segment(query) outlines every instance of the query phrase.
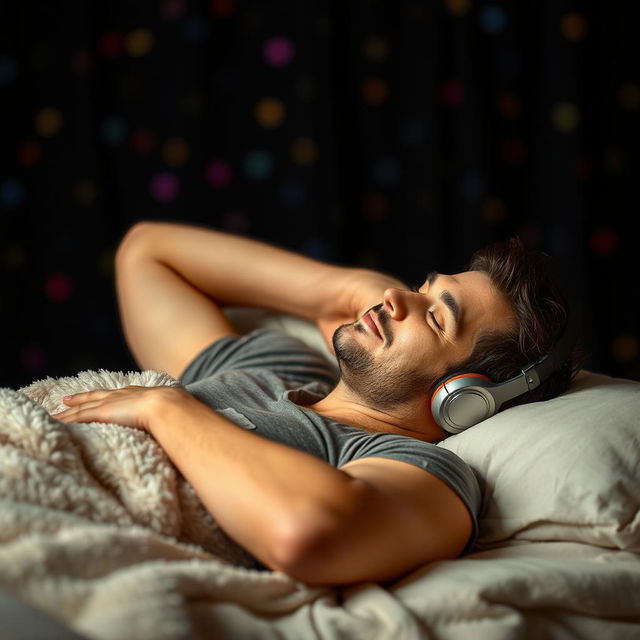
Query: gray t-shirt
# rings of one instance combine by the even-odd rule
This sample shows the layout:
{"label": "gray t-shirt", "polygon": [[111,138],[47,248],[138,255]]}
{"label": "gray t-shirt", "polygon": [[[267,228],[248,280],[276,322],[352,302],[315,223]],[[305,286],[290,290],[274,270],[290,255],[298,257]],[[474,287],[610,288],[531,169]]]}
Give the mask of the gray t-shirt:
{"label": "gray t-shirt", "polygon": [[403,461],[418,466],[442,480],[459,495],[469,510],[473,520],[473,532],[464,552],[471,550],[477,536],[477,517],[481,504],[480,488],[472,470],[458,457],[448,450],[412,437],[391,433],[373,433],[327,418],[301,405],[314,403],[329,393],[337,383],[335,370],[324,356],[298,339],[274,330],[259,329],[242,336],[228,336],[214,342],[195,357],[182,374],[179,380],[191,394],[236,424],[261,436],[290,446],[315,456],[337,468],[352,460],[369,457],[379,457]]}

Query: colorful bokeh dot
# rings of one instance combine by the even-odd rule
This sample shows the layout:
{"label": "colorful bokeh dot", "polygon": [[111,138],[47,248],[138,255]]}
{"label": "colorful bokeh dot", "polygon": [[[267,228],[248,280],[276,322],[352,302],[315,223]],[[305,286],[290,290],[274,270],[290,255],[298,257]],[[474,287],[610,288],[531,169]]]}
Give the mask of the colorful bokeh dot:
{"label": "colorful bokeh dot", "polygon": [[98,44],[98,49],[101,55],[107,58],[113,58],[117,57],[123,53],[125,48],[124,40],[121,34],[113,32],[107,32],[102,35]]}
{"label": "colorful bokeh dot", "polygon": [[42,156],[42,150],[40,145],[34,141],[25,141],[20,147],[18,151],[18,158],[19,162],[23,167],[28,168],[38,164]]}
{"label": "colorful bokeh dot", "polygon": [[215,189],[226,188],[232,180],[234,174],[233,169],[227,161],[221,159],[210,162],[205,169],[205,178],[209,185]]}
{"label": "colorful bokeh dot", "polygon": [[313,139],[303,136],[294,140],[291,145],[291,155],[295,164],[302,166],[310,166],[314,164],[317,158],[318,153],[317,146]]}
{"label": "colorful bokeh dot", "polygon": [[174,168],[183,166],[187,161],[189,157],[189,147],[186,141],[182,138],[178,137],[167,139],[163,147],[162,154],[165,163]]}
{"label": "colorful bokeh dot", "polygon": [[0,87],[9,85],[17,77],[17,64],[14,58],[4,55],[0,55]]}
{"label": "colorful bokeh dot", "polygon": [[235,0],[210,0],[210,10],[215,16],[224,18],[230,16],[233,12],[235,8]]}
{"label": "colorful bokeh dot", "polygon": [[502,145],[502,157],[505,163],[511,165],[517,165],[522,163],[526,156],[527,152],[527,147],[524,141],[519,138],[511,138],[511,139],[504,141]]}
{"label": "colorful bokeh dot", "polygon": [[522,240],[526,247],[532,249],[536,249],[540,246],[542,234],[540,228],[536,223],[529,222],[522,225],[518,230],[517,234]]}
{"label": "colorful bokeh dot", "polygon": [[278,189],[279,198],[283,205],[289,208],[298,208],[305,204],[307,197],[307,193],[305,185],[301,182],[297,180],[290,180],[283,183]]}
{"label": "colorful bokeh dot", "polygon": [[23,369],[24,370],[31,373],[37,373],[43,370],[47,363],[47,359],[45,351],[40,345],[33,343],[29,343],[23,347],[20,353],[20,362]]}
{"label": "colorful bokeh dot", "polygon": [[571,133],[579,126],[581,117],[580,116],[580,112],[574,104],[569,102],[559,102],[554,108],[552,112],[552,120],[557,130],[563,133]]}
{"label": "colorful bokeh dot", "polygon": [[60,272],[49,274],[45,281],[45,294],[49,301],[58,304],[66,303],[72,295],[73,287],[71,279],[66,273]]}
{"label": "colorful bokeh dot", "polygon": [[145,129],[137,129],[131,133],[130,144],[133,151],[140,156],[149,156],[154,151],[156,144],[156,139],[155,135],[151,130]]}
{"label": "colorful bokeh dot", "polygon": [[204,19],[197,17],[192,17],[185,21],[183,27],[183,31],[185,39],[194,45],[198,45],[204,42],[209,36],[209,25]]}
{"label": "colorful bokeh dot", "polygon": [[479,11],[479,19],[480,25],[484,31],[491,35],[494,35],[504,30],[507,24],[507,17],[503,8],[496,4],[487,4]]}
{"label": "colorful bokeh dot", "polygon": [[124,141],[127,135],[127,125],[125,121],[121,116],[115,115],[111,115],[104,118],[101,127],[102,140],[109,146],[118,146]]}
{"label": "colorful bokeh dot", "polygon": [[62,126],[63,120],[61,112],[56,107],[45,107],[36,114],[35,121],[35,128],[38,134],[44,137],[49,138],[58,134]]}
{"label": "colorful bokeh dot", "polygon": [[133,57],[142,57],[148,54],[153,48],[155,39],[153,34],[148,28],[137,28],[128,33],[125,40],[125,48],[128,54]]}
{"label": "colorful bokeh dot", "polygon": [[520,115],[522,108],[521,98],[516,94],[512,92],[505,92],[498,97],[497,104],[499,113],[505,118],[509,119],[513,119]]}
{"label": "colorful bokeh dot", "polygon": [[369,62],[383,62],[389,57],[389,45],[387,41],[384,37],[377,35],[371,35],[366,38],[363,44],[363,55]]}
{"label": "colorful bokeh dot", "polygon": [[272,67],[284,67],[290,64],[293,59],[295,51],[293,43],[290,39],[280,36],[273,36],[266,41],[263,47],[263,57],[266,64]]}
{"label": "colorful bokeh dot", "polygon": [[634,361],[638,356],[640,352],[640,344],[638,338],[633,335],[624,333],[617,336],[614,340],[612,346],[612,355],[617,362],[624,363],[629,363]]}
{"label": "colorful bokeh dot", "polygon": [[71,68],[76,75],[83,76],[89,74],[93,66],[93,60],[89,52],[83,49],[84,50],[79,50],[74,53],[71,58]]}
{"label": "colorful bokeh dot", "polygon": [[164,0],[159,7],[159,13],[162,19],[169,21],[173,21],[177,20],[183,16],[185,9],[185,0]]}
{"label": "colorful bokeh dot", "polygon": [[387,101],[389,92],[388,86],[384,80],[378,77],[370,77],[365,79],[362,85],[362,94],[365,104],[372,106],[379,106],[383,104]]}
{"label": "colorful bokeh dot", "polygon": [[178,196],[180,189],[180,185],[178,179],[172,172],[159,172],[152,176],[149,187],[150,192],[153,198],[158,202],[162,204],[166,204],[172,201]]}
{"label": "colorful bokeh dot", "polygon": [[244,170],[248,177],[254,180],[263,180],[269,177],[273,171],[274,162],[272,154],[268,151],[264,149],[254,149],[247,153],[244,162]]}
{"label": "colorful bokeh dot", "polygon": [[482,208],[482,217],[487,224],[494,225],[500,224],[506,219],[507,213],[507,208],[505,202],[500,198],[495,196],[491,196],[486,198]]}
{"label": "colorful bokeh dot", "polygon": [[378,223],[388,216],[390,207],[388,199],[383,194],[369,193],[364,195],[363,199],[362,208],[363,214],[365,218],[374,223]]}
{"label": "colorful bokeh dot", "polygon": [[255,108],[255,117],[258,123],[263,127],[269,129],[273,129],[279,127],[285,119],[285,107],[282,101],[276,98],[270,97],[266,97],[258,101]]}
{"label": "colorful bokeh dot", "polygon": [[13,178],[8,178],[0,181],[0,203],[7,208],[15,208],[22,204],[25,198],[25,189],[21,181]]}
{"label": "colorful bokeh dot", "polygon": [[601,228],[594,231],[591,236],[591,247],[594,254],[600,257],[609,257],[615,252],[618,240],[615,232],[609,228]]}
{"label": "colorful bokeh dot", "polygon": [[471,7],[471,0],[445,0],[444,3],[445,9],[451,14],[455,16],[462,16],[466,15],[469,11]]}
{"label": "colorful bokeh dot", "polygon": [[460,105],[464,98],[464,89],[460,82],[451,79],[442,85],[439,92],[440,99],[443,104],[449,107],[456,107]]}
{"label": "colorful bokeh dot", "polygon": [[587,20],[581,13],[576,12],[572,12],[563,16],[561,22],[561,31],[566,39],[572,42],[578,42],[584,39],[587,35],[589,30]]}

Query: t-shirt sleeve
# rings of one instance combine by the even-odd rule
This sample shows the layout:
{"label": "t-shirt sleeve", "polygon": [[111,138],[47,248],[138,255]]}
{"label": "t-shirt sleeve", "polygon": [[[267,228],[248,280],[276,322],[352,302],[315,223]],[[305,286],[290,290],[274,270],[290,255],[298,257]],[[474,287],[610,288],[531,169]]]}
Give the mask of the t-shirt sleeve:
{"label": "t-shirt sleeve", "polygon": [[180,384],[186,385],[223,371],[257,368],[271,370],[281,378],[300,384],[311,382],[320,382],[332,385],[336,382],[335,369],[323,354],[309,346],[300,339],[272,329],[257,329],[242,336],[234,335],[226,336],[214,342],[203,350],[189,363],[179,379]]}
{"label": "t-shirt sleeve", "polygon": [[472,469],[454,453],[430,443],[406,436],[388,433],[375,433],[359,442],[356,451],[343,450],[339,466],[356,459],[372,457],[379,457],[403,461],[417,466],[434,475],[450,487],[462,500],[468,509],[472,519],[473,532],[462,554],[470,552],[474,545],[478,535],[478,516],[480,512],[482,499],[479,483]]}

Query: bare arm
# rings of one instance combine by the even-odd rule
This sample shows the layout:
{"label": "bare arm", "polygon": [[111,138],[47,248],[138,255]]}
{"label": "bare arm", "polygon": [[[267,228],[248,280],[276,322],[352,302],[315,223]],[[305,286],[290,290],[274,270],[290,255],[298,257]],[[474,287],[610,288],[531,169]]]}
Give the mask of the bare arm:
{"label": "bare arm", "polygon": [[381,302],[384,289],[405,285],[391,276],[367,269],[343,267],[329,264],[258,241],[203,227],[178,223],[142,222],[134,226],[126,235],[119,250],[121,256],[133,253],[144,254],[169,267],[220,306],[255,306],[294,314],[315,322],[321,330],[328,344],[335,328],[340,324],[354,320],[370,307]]}

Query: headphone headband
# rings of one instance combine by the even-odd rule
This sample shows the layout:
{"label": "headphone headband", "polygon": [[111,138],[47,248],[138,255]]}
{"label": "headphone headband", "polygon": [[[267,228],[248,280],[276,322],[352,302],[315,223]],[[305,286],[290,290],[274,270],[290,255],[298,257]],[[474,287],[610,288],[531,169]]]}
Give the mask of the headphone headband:
{"label": "headphone headband", "polygon": [[560,369],[569,356],[575,344],[576,333],[573,316],[570,316],[564,326],[560,336],[549,351],[534,362],[522,369],[520,373],[508,380],[501,383],[494,383],[485,375],[474,373],[459,373],[448,377],[437,387],[432,396],[431,408],[434,419],[447,433],[456,434],[494,415],[504,403],[535,389],[555,372]]}

